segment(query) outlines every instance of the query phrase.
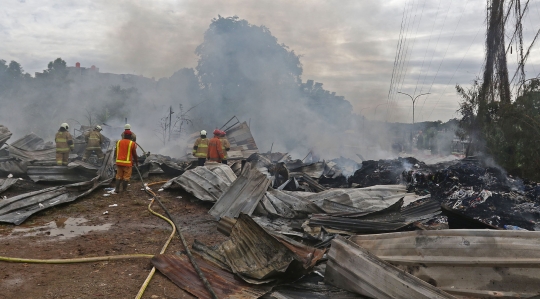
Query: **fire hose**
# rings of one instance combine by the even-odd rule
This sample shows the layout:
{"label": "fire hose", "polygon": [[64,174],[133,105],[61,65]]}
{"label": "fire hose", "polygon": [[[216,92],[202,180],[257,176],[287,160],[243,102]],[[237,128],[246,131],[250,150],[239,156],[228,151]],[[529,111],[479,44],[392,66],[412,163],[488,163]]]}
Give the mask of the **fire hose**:
{"label": "fire hose", "polygon": [[[211,295],[213,299],[218,299],[218,298],[212,287],[201,270],[196,262],[182,233],[181,232],[180,227],[173,219],[169,212],[156,195],[156,194],[147,188],[147,185],[144,184],[144,181],[138,167],[135,167],[145,190],[149,194],[153,197],[152,202],[156,200],[161,207],[169,218],[172,223],[176,226],[177,230],[176,230],[181,240],[190,261],[204,285],[207,290]],[[138,299],[142,297],[142,293],[148,284],[153,275],[153,272],[155,272],[155,267],[154,267],[148,277],[140,292],[141,297],[135,297]],[[156,182],[152,184],[157,184]]]}
{"label": "fire hose", "polygon": [[[8,262],[21,263],[53,264],[60,264],[83,263],[126,259],[147,258],[151,258],[155,255],[145,254],[130,254],[128,255],[105,256],[99,257],[80,258],[68,259],[30,259],[16,258],[0,256],[0,261]],[[151,206],[157,198],[153,192],[149,190],[144,186],[147,193],[153,194],[153,198],[148,206],[148,210],[154,215],[168,222],[172,226],[172,231],[169,237],[159,253],[163,254],[177,231],[174,223],[166,217],[152,210]],[[152,277],[155,272],[155,267],[153,267],[150,274],[143,284],[136,298],[139,299],[141,298]],[[157,182],[152,184],[165,183],[163,182]]]}

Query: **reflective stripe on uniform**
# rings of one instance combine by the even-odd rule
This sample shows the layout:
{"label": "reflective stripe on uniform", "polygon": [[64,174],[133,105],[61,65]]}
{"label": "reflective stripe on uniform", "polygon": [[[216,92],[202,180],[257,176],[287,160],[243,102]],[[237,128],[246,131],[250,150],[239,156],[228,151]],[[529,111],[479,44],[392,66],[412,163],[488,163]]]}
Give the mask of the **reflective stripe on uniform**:
{"label": "reflective stripe on uniform", "polygon": [[126,156],[126,160],[121,160],[119,159],[120,149],[120,144],[121,140],[120,139],[117,143],[116,152],[116,163],[123,163],[130,164],[132,163],[131,156],[131,150],[133,143],[133,141],[129,141],[129,143]]}
{"label": "reflective stripe on uniform", "polygon": [[70,148],[56,148],[56,152],[69,152],[70,150]]}

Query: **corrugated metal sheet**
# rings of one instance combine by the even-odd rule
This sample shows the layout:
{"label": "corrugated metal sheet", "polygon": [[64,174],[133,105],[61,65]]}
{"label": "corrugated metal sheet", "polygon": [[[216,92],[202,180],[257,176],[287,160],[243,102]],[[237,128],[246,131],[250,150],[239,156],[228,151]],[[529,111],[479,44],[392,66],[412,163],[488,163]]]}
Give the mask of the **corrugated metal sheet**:
{"label": "corrugated metal sheet", "polygon": [[10,187],[16,183],[19,179],[17,178],[7,178],[5,179],[0,179],[0,193],[4,192],[5,191]]}
{"label": "corrugated metal sheet", "polygon": [[378,258],[367,250],[355,243],[339,236],[333,240],[328,256],[329,260],[326,267],[325,276],[325,281],[337,287],[341,288],[367,296],[380,299],[431,299],[454,298],[455,297],[405,272],[398,269]]}
{"label": "corrugated metal sheet", "polygon": [[441,213],[440,204],[436,201],[432,200],[428,200],[420,204],[410,205],[400,210],[403,200],[401,200],[395,205],[381,211],[367,214],[363,214],[352,213],[336,215],[313,215],[309,221],[309,226],[321,226],[328,228],[350,232],[361,233],[373,233],[392,232],[401,229],[414,222],[431,218]]}
{"label": "corrugated metal sheet", "polygon": [[2,175],[6,176],[10,174],[17,176],[25,175],[27,171],[27,164],[29,164],[25,161],[23,161],[10,157],[12,158],[0,158],[0,175]]}
{"label": "corrugated metal sheet", "polygon": [[50,161],[51,163],[55,163],[56,155],[56,150],[55,148],[35,150],[26,150],[20,149],[9,145],[9,150],[10,156],[14,157],[21,160],[30,162],[35,161]]}
{"label": "corrugated metal sheet", "polygon": [[330,299],[328,298],[337,299],[357,299],[359,298],[370,299],[367,297],[340,289],[323,282],[324,278],[316,274],[312,273],[297,281],[283,285],[277,286],[270,292],[264,295],[261,299]]}
{"label": "corrugated metal sheet", "polygon": [[42,138],[33,133],[31,133],[11,143],[10,146],[14,147],[20,150],[27,151],[36,151],[50,148],[54,148],[52,143],[46,144]]}
{"label": "corrugated metal sheet", "polygon": [[[5,222],[12,223],[16,225],[20,224],[30,216],[35,213],[53,206],[73,201],[88,194],[100,186],[99,176],[90,181],[50,188],[23,194],[0,201],[0,222]],[[100,182],[106,184],[111,181]]]}
{"label": "corrugated metal sheet", "polygon": [[276,189],[270,188],[261,200],[261,203],[266,211],[273,215],[279,216],[285,218],[305,218],[306,214],[318,213],[322,213],[323,210],[311,202],[300,197],[295,197]]}
{"label": "corrugated metal sheet", "polygon": [[7,140],[12,136],[12,134],[6,126],[0,125],[0,148],[4,145]]}
{"label": "corrugated metal sheet", "polygon": [[[271,289],[271,286],[259,285],[251,285],[239,279],[233,274],[207,262],[201,258],[195,257],[196,262],[212,287],[218,298],[243,299],[259,298]],[[200,299],[210,299],[212,298],[204,286],[186,255],[169,255],[161,254],[153,257],[152,262],[155,267],[172,281],[179,287]]]}
{"label": "corrugated metal sheet", "polygon": [[450,293],[475,298],[499,297],[504,298],[529,298],[540,293],[540,232],[530,231],[515,231],[483,230],[460,230],[416,231],[375,235],[355,236],[351,237],[351,241],[361,246],[380,258]]}
{"label": "corrugated metal sheet", "polygon": [[199,167],[185,172],[180,176],[172,179],[163,185],[162,188],[166,189],[174,184],[178,184],[188,192],[192,194],[199,199],[205,201],[215,202],[228,190],[232,183],[236,180],[236,176],[232,170],[227,165],[215,163],[217,164]]}
{"label": "corrugated metal sheet", "polygon": [[84,169],[84,167],[69,168],[65,166],[28,166],[27,170],[27,174],[33,182],[38,182],[42,181],[49,182],[82,182],[87,181],[91,179],[96,176],[96,169]]}
{"label": "corrugated metal sheet", "polygon": [[332,189],[311,195],[304,198],[314,203],[323,209],[326,213],[351,212],[375,212],[386,208],[392,205],[405,196],[406,192],[406,186],[400,185],[378,185],[373,187],[346,189]]}
{"label": "corrugated metal sheet", "polygon": [[241,213],[251,215],[259,202],[264,195],[271,183],[267,177],[256,169],[252,167],[251,163],[246,163],[245,167],[242,173],[218,200],[208,212],[217,219],[219,219],[224,216],[235,218]]}
{"label": "corrugated metal sheet", "polygon": [[246,214],[240,214],[229,235],[229,239],[215,249],[219,253],[212,256],[223,256],[233,272],[237,274],[245,280],[251,283],[264,283],[283,276],[286,271],[288,276],[299,277],[306,273],[302,271],[313,267],[315,263],[323,257],[324,251],[301,244],[285,237],[265,230]]}

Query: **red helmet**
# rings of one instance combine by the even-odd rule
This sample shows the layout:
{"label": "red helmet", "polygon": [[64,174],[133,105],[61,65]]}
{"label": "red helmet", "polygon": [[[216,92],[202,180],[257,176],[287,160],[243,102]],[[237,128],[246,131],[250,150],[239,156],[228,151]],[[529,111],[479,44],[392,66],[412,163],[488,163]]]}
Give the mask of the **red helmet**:
{"label": "red helmet", "polygon": [[221,136],[223,137],[227,134],[226,133],[225,131],[220,131]]}
{"label": "red helmet", "polygon": [[215,129],[213,132],[214,135],[219,136],[220,136],[220,132],[222,132],[218,129]]}

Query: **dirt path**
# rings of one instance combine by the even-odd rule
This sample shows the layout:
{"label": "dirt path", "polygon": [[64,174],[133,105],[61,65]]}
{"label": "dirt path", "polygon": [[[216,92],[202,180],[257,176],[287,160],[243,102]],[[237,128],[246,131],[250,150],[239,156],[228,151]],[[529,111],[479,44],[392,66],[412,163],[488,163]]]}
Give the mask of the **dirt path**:
{"label": "dirt path", "polygon": [[[90,195],[75,202],[52,208],[32,216],[19,226],[0,224],[0,256],[41,259],[74,258],[143,253],[148,254],[158,254],[171,232],[170,224],[148,212],[149,197],[143,190],[140,181],[132,181],[127,193],[105,197],[102,187]],[[0,298],[134,298],[152,267],[150,261],[146,259],[58,265],[29,264],[0,262]],[[225,237],[217,232],[215,221],[207,212],[211,205],[202,203],[180,189],[158,192],[163,203],[182,227],[182,232],[190,245],[195,238],[208,245],[213,245],[224,241]],[[193,297],[176,286],[164,276],[157,272],[142,298],[191,298]],[[166,252],[173,253],[184,250],[179,239],[176,235]],[[26,188],[19,187],[3,194],[10,197]],[[151,176],[148,182],[161,181],[168,178],[163,176]],[[152,207],[157,213],[165,214],[156,202]],[[119,206],[108,207],[114,204]]]}

